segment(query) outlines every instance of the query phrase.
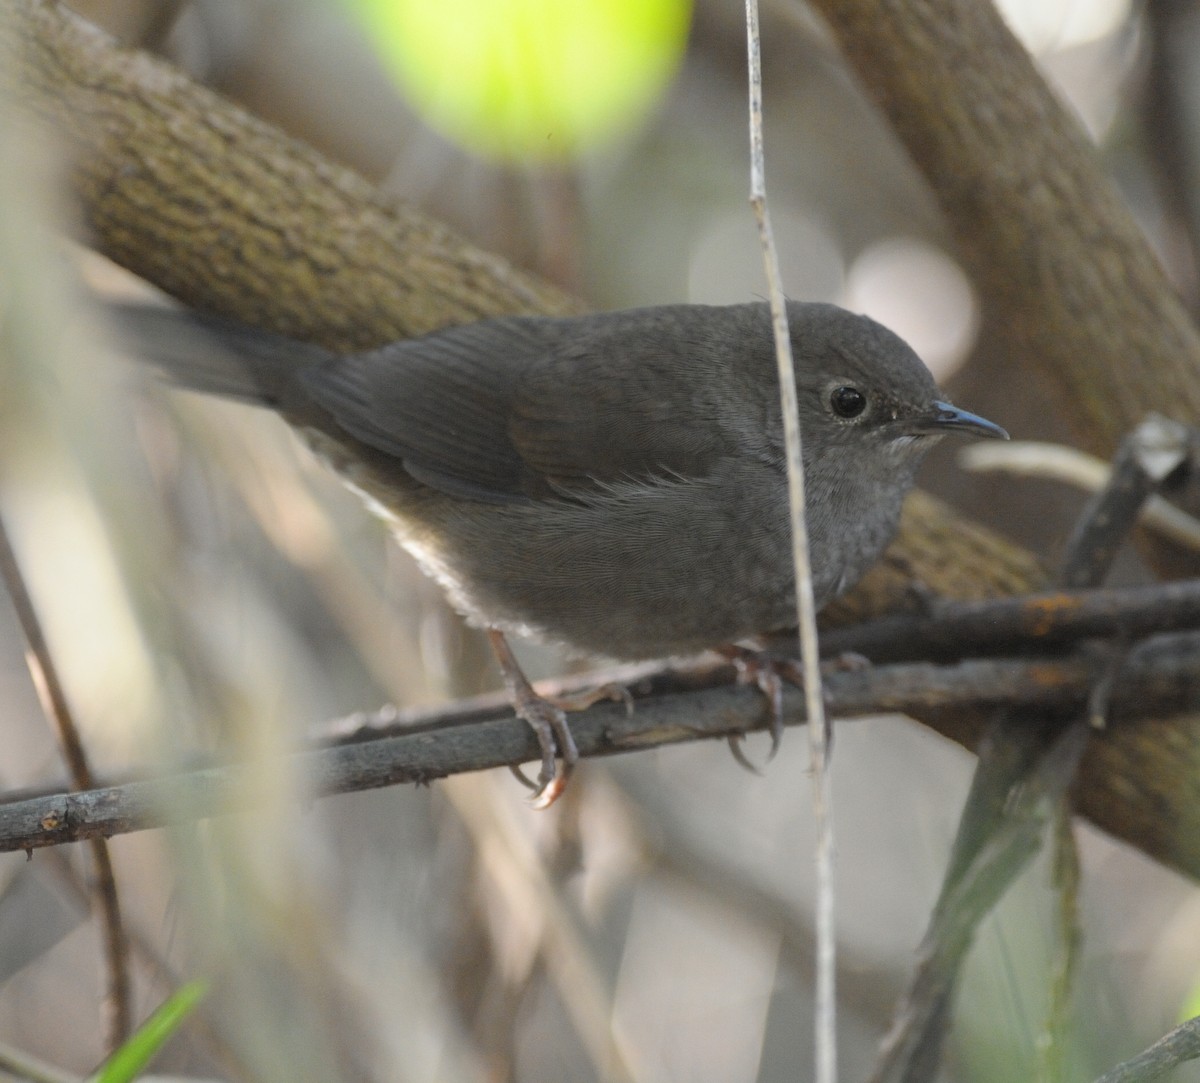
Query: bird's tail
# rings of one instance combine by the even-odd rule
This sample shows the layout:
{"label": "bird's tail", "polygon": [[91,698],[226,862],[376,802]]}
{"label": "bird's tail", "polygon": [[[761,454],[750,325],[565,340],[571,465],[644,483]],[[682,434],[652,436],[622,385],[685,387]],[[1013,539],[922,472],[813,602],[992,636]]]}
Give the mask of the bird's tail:
{"label": "bird's tail", "polygon": [[111,306],[119,334],[125,338],[139,359],[159,370],[170,382],[184,388],[264,406],[282,407],[286,391],[301,370],[330,359],[333,355],[319,347],[241,324],[235,321],[182,308],[143,303],[122,303]]}

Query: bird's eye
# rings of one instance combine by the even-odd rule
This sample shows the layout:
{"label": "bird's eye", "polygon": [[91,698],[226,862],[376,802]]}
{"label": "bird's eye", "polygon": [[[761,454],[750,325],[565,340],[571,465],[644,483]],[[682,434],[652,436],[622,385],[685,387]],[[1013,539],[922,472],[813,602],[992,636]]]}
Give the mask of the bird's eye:
{"label": "bird's eye", "polygon": [[834,413],[839,417],[846,419],[852,419],[862,414],[867,405],[867,398],[863,393],[853,386],[841,386],[834,389],[830,395],[830,405]]}

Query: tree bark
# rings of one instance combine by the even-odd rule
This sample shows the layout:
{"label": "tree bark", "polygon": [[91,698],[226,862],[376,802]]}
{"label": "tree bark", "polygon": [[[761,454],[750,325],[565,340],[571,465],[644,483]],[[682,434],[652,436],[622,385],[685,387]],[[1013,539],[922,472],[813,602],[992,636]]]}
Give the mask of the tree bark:
{"label": "tree bark", "polygon": [[[19,96],[70,140],[75,194],[94,247],[187,303],[339,349],[357,348],[465,320],[507,312],[567,313],[581,306],[403,206],[383,201],[368,184],[148,56],[122,49],[85,21],[47,0],[10,0],[9,16],[27,47],[19,72]],[[968,137],[980,111],[1000,178],[976,164],[977,185],[947,181],[957,211],[995,241],[1007,263],[992,268],[980,253],[971,266],[993,279],[1029,278],[1003,295],[1018,341],[1062,373],[1103,437],[1088,444],[1109,448],[1149,405],[1177,415],[1200,404],[1192,368],[1200,346],[1143,243],[1097,172],[1079,136],[1048,105],[1017,109],[1009,98],[1030,93],[1022,78],[1045,90],[1026,60],[995,86],[979,83],[976,67],[1008,64],[1016,43],[990,29],[985,50],[964,36],[977,31],[960,11],[960,38],[950,56],[877,79],[917,95],[927,69],[933,78],[904,121],[906,138],[925,146],[937,169],[968,170],[943,144]],[[1189,716],[1122,728],[1099,737],[1082,768],[1078,807],[1101,827],[1169,863],[1200,877],[1200,854],[1179,841],[1200,836],[1200,722]],[[1047,580],[1033,556],[966,522],[925,494],[913,494],[896,544],[857,590],[825,615],[832,622],[917,605],[913,580],[945,596],[976,599],[1040,589]],[[835,27],[840,36],[878,34],[873,18],[894,29],[909,5],[850,0]],[[1000,148],[1042,122],[1050,148],[1014,178]],[[1065,200],[1073,205],[1078,242],[1071,252],[1042,251],[1047,225]],[[941,39],[930,4],[915,0],[917,39],[927,47]],[[1164,380],[1152,388],[1134,365],[1114,363],[1121,356],[1161,359]],[[976,729],[931,711],[916,716],[962,741]],[[1056,338],[1073,313],[1086,323],[1085,338]],[[1071,279],[1075,259],[1090,265],[1084,291]],[[1066,299],[1030,301],[1040,291],[1066,293]],[[949,8],[971,8],[974,0],[941,0]],[[1059,140],[1072,168],[1057,167]],[[956,89],[954,73],[970,85]]]}
{"label": "tree bark", "polygon": [[1200,414],[1200,336],[1136,223],[1103,173],[1078,121],[1059,101],[991,4],[974,0],[815,0],[847,60],[889,121],[934,192],[984,305],[986,326],[1012,356],[1024,355],[1054,390],[1054,401],[1082,446],[1105,457],[1152,410],[1191,424]]}
{"label": "tree bark", "polygon": [[67,139],[72,154],[71,183],[92,245],[119,264],[193,306],[338,349],[362,348],[505,312],[563,313],[582,310],[578,302],[456,237],[449,229],[399,204],[385,202],[367,181],[228,102],[147,53],[120,48],[99,29],[57,4],[22,0],[16,4],[17,94]]}

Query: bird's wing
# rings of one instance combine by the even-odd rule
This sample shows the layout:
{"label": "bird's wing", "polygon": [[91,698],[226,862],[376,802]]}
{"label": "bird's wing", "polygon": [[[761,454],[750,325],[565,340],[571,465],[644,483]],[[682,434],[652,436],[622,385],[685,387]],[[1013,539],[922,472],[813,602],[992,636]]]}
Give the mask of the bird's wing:
{"label": "bird's wing", "polygon": [[678,377],[684,366],[667,363],[643,336],[625,335],[627,342],[614,342],[613,332],[600,322],[580,324],[582,335],[565,339],[561,321],[509,318],[466,325],[311,368],[301,378],[309,394],[351,436],[373,448],[401,459],[410,474],[425,485],[464,498],[503,502],[533,498],[578,499],[619,482],[702,476],[717,458],[731,450],[688,383]]}

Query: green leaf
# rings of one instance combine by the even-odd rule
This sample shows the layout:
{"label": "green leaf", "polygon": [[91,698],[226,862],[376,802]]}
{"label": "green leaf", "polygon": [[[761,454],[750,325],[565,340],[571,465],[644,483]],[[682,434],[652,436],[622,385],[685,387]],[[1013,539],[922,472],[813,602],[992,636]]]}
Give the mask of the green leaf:
{"label": "green leaf", "polygon": [[136,1078],[207,993],[207,983],[193,980],[177,989],[100,1068],[91,1078],[90,1083],[126,1083]]}
{"label": "green leaf", "polygon": [[1200,1017],[1200,984],[1197,984],[1192,990],[1182,1006],[1178,1018],[1178,1022],[1182,1023],[1196,1017]]}

